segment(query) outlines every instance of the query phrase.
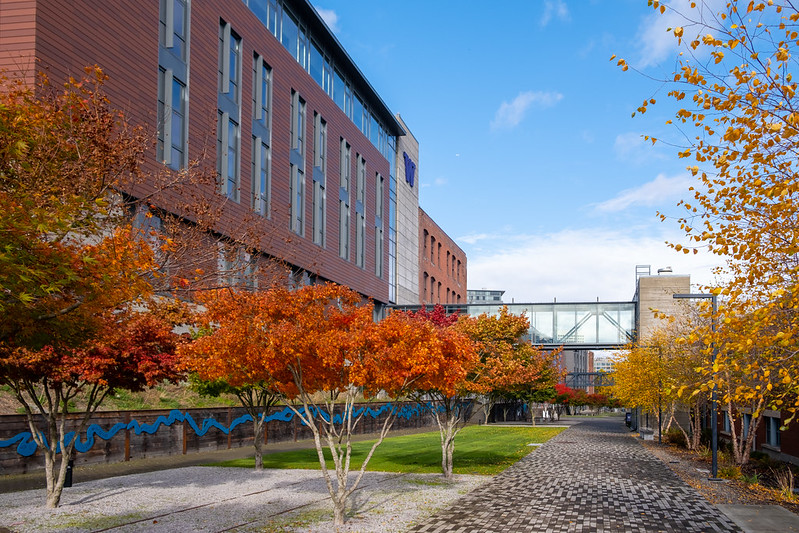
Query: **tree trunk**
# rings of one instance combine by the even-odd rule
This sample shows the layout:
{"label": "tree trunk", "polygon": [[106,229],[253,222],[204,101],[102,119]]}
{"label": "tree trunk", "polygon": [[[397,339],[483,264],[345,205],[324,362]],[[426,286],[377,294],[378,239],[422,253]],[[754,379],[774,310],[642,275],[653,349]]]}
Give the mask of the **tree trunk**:
{"label": "tree trunk", "polygon": [[263,431],[259,429],[255,433],[254,443],[255,453],[254,460],[255,458],[255,471],[263,470],[263,450],[262,435]]}
{"label": "tree trunk", "polygon": [[450,436],[449,431],[442,447],[442,471],[445,479],[450,480],[453,474],[453,464],[454,442],[454,436]]}
{"label": "tree trunk", "polygon": [[345,522],[346,516],[346,499],[332,498],[333,506],[333,511],[334,525],[338,531],[338,527],[343,526]]}

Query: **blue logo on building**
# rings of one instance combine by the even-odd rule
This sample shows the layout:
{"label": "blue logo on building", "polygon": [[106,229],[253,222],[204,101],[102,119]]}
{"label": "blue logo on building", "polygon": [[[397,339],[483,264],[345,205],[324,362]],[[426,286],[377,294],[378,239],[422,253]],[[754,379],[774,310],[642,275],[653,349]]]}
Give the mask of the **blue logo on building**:
{"label": "blue logo on building", "polygon": [[408,183],[412,188],[414,185],[415,173],[416,169],[416,165],[411,159],[406,152],[403,152],[405,168],[405,178]]}

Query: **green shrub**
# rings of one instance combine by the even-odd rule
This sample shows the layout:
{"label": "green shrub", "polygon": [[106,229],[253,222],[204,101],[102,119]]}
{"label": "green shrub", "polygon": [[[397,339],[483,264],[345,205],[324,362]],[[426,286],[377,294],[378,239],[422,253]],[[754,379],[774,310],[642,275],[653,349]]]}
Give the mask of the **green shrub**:
{"label": "green shrub", "polygon": [[687,447],[687,442],[684,433],[678,428],[670,428],[666,433],[664,437],[665,442],[671,444],[676,445],[680,447]]}
{"label": "green shrub", "polygon": [[739,466],[723,466],[718,469],[718,474],[720,478],[725,479],[736,480],[741,478],[741,470]]}
{"label": "green shrub", "polygon": [[760,483],[759,474],[756,472],[751,475],[747,475],[743,474],[741,476],[741,480],[748,484],[752,485],[756,485]]}

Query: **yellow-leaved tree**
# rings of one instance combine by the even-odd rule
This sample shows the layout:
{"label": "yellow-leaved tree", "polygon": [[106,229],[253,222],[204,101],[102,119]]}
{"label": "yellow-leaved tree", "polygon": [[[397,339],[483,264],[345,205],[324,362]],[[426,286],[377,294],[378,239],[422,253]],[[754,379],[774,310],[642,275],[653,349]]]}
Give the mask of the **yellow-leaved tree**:
{"label": "yellow-leaved tree", "polygon": [[[799,407],[799,365],[797,335],[797,304],[799,300],[799,180],[799,103],[793,71],[797,68],[796,50],[799,46],[799,9],[789,0],[748,1],[729,0],[717,10],[707,2],[694,2],[681,14],[685,24],[669,29],[680,48],[676,71],[666,80],[669,97],[680,104],[674,122],[688,142],[679,148],[678,156],[689,161],[688,169],[698,178],[689,196],[681,204],[685,211],[678,220],[689,242],[670,246],[687,254],[702,247],[726,259],[723,285],[709,288],[722,300],[719,329],[714,339],[720,355],[714,368],[706,364],[702,371],[706,387],[715,380],[733,417],[756,416],[769,407],[788,411],[790,423]],[[677,12],[669,3],[649,0],[650,5],[660,13]],[[644,113],[656,100],[649,97],[637,110]],[[618,63],[625,71],[629,64],[621,58]],[[742,450],[739,461],[749,454]]]}

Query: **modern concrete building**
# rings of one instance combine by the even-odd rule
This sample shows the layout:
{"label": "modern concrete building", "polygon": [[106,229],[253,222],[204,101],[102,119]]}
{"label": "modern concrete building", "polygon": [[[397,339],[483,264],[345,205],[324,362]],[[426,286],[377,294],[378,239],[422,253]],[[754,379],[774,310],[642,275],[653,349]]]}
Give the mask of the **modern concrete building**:
{"label": "modern concrete building", "polygon": [[639,342],[648,337],[659,325],[660,320],[654,314],[655,310],[668,314],[679,314],[680,301],[673,298],[673,294],[684,293],[690,293],[690,275],[677,275],[671,274],[671,269],[662,269],[658,275],[652,275],[648,265],[638,265],[636,269],[636,290],[634,299],[637,303],[637,310],[636,323],[638,327],[638,336]]}
{"label": "modern concrete building", "polygon": [[[80,77],[85,66],[99,65],[110,78],[105,87],[111,103],[155,140],[145,162],[146,172],[181,172],[196,161],[217,174],[218,192],[227,198],[224,213],[214,230],[224,238],[239,221],[256,217],[259,229],[270,236],[257,244],[254,255],[285,260],[298,283],[332,281],[348,286],[374,301],[378,308],[398,302],[420,303],[420,219],[447,246],[435,275],[441,283],[442,301],[465,301],[465,256],[418,208],[418,144],[400,118],[392,112],[308,0],[164,0],[132,3],[121,0],[3,0],[0,4],[0,70],[33,83],[38,72],[46,72],[56,85],[71,76]],[[169,211],[171,205],[156,205],[153,209]],[[218,264],[227,264],[230,258],[220,256]]]}
{"label": "modern concrete building", "polygon": [[467,289],[467,304],[502,304],[502,297],[505,291],[484,289]]}
{"label": "modern concrete building", "polygon": [[614,366],[613,356],[606,354],[595,354],[594,359],[594,372],[604,372],[608,373],[613,372]]}

